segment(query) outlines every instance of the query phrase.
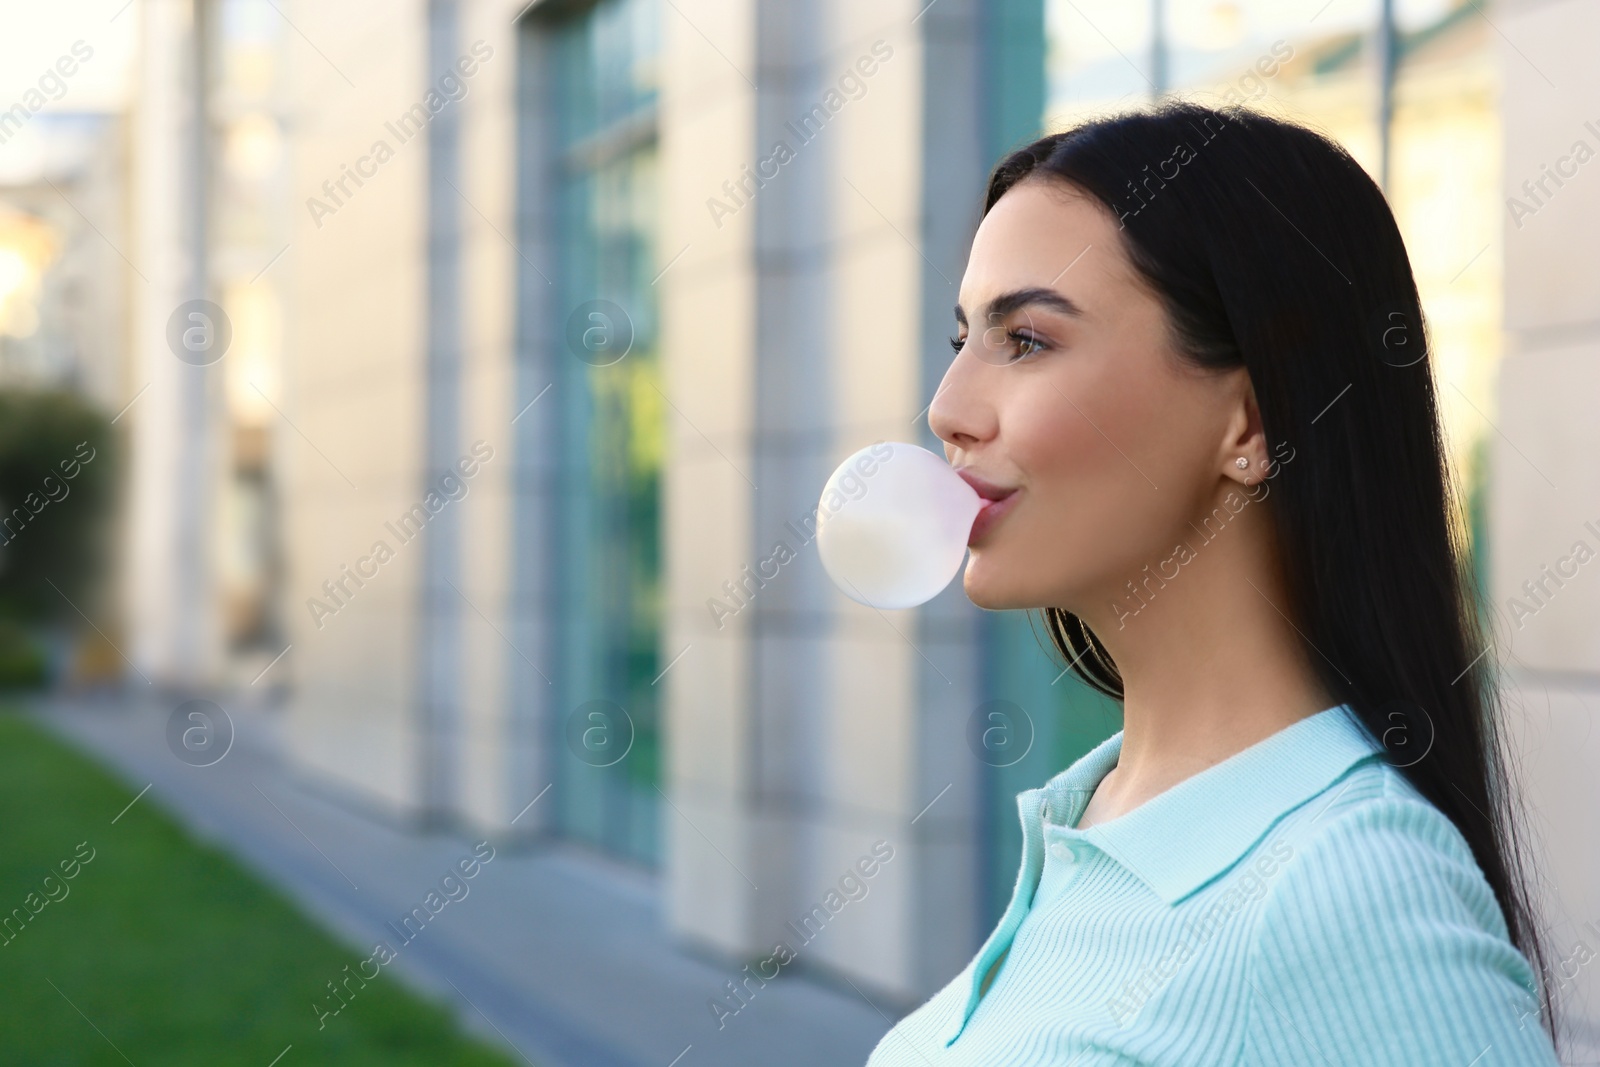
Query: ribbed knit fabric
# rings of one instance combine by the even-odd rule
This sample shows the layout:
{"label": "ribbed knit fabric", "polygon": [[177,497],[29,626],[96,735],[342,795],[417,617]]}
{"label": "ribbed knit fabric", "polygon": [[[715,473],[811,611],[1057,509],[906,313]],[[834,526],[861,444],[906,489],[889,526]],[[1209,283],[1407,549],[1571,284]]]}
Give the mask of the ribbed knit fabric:
{"label": "ribbed knit fabric", "polygon": [[[1378,1067],[1555,1067],[1557,1060],[1539,1019],[1532,968],[1512,944],[1494,896],[1458,830],[1384,758],[1382,747],[1343,704],[1301,720],[1108,822],[1080,830],[1074,826],[1101,778],[1117,763],[1123,734],[1111,737],[1045,785],[1016,797],[1025,837],[1021,868],[1009,907],[976,956],[947,986],[883,1036],[868,1067],[1191,1065]],[[997,959],[1000,969],[980,998],[981,979]]]}

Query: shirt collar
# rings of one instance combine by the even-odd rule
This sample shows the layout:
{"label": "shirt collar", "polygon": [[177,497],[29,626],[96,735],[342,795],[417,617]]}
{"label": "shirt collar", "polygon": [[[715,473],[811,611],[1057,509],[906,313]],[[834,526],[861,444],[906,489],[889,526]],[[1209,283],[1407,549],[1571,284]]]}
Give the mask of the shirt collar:
{"label": "shirt collar", "polygon": [[[1284,815],[1328,787],[1356,763],[1383,753],[1383,748],[1346,704],[1339,704],[1302,719],[1205,770],[1187,778],[1121,816],[1076,832],[1128,869],[1169,905],[1177,903],[1230,867]],[[1123,735],[1120,730],[1036,791],[1060,819],[1075,822],[1095,787],[1119,759]]]}
{"label": "shirt collar", "polygon": [[1169,905],[1175,905],[1234,864],[1283,815],[1320,793],[1356,764],[1381,753],[1383,748],[1345,703],[1311,715],[1174,786],[1116,819],[1081,830],[1072,828],[1101,779],[1118,763],[1123,737],[1120,730],[1041,787],[1016,794],[1023,835],[1022,861],[1013,895],[1001,919],[964,973],[963,996],[940,1035],[947,1046],[960,1035],[977,1006],[982,979],[991,964],[1006,950],[1032,904],[1044,862],[1044,820],[1065,823],[1057,832],[1081,837],[1125,867]]}

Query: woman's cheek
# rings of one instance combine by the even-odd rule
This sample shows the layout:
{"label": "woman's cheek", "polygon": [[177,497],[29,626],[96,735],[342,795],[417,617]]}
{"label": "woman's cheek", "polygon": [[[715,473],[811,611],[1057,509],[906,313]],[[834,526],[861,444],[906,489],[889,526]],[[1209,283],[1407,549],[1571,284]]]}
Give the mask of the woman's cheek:
{"label": "woman's cheek", "polygon": [[1032,382],[1001,433],[1009,460],[1031,480],[1065,474],[1095,461],[1101,446],[1105,443],[1088,419],[1075,406],[1070,394],[1048,378],[1043,376]]}

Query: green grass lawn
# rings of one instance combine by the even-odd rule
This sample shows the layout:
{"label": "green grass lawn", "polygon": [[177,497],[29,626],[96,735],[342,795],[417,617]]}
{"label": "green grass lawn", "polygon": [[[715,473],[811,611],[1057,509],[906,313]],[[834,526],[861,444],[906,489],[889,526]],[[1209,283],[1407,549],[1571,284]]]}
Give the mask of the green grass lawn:
{"label": "green grass lawn", "polygon": [[[464,1036],[445,1009],[414,996],[383,972],[319,1029],[313,1002],[328,1003],[327,984],[371,952],[340,944],[316,927],[283,897],[242,870],[228,855],[191,838],[147,795],[115,823],[111,821],[136,795],[98,767],[15,714],[0,712],[0,918],[14,916],[0,936],[0,1064],[213,1067],[220,1064],[266,1067],[290,1045],[276,1067],[307,1067],[312,1064],[508,1067],[515,1061]],[[32,917],[24,926],[12,909]]]}

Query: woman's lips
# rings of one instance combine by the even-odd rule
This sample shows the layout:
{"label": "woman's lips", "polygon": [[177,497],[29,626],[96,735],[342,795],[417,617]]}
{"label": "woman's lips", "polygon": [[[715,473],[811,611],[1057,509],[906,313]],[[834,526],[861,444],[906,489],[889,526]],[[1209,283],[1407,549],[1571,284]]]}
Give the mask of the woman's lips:
{"label": "woman's lips", "polygon": [[980,540],[1014,505],[1017,495],[1016,489],[996,485],[967,470],[958,469],[956,473],[965,480],[984,501],[975,519],[967,542],[969,546]]}
{"label": "woman's lips", "polygon": [[967,543],[970,547],[975,544],[1006,514],[1011,510],[1019,496],[1013,491],[1000,500],[986,500],[974,521]]}

